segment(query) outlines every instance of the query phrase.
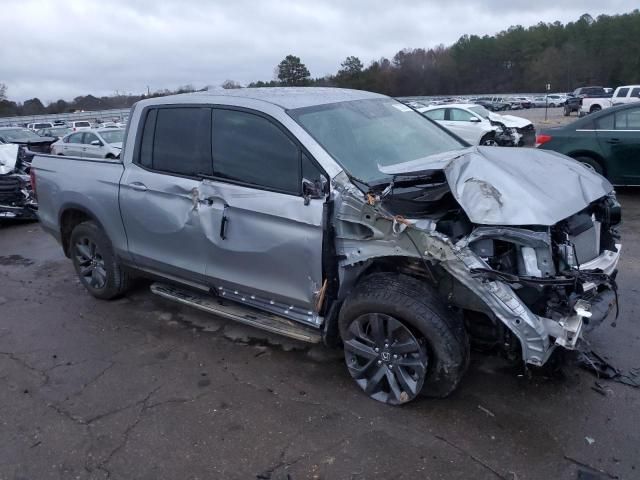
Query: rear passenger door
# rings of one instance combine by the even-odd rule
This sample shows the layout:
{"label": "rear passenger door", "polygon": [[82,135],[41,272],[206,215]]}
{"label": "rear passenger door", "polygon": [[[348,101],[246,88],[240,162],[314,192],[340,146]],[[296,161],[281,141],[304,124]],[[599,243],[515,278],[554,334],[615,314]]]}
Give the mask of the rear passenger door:
{"label": "rear passenger door", "polygon": [[208,242],[206,268],[207,276],[221,294],[242,302],[302,321],[313,323],[317,320],[314,307],[316,295],[322,284],[322,255],[324,198],[304,198],[302,185],[303,179],[318,186],[326,184],[326,176],[306,151],[284,127],[271,118],[256,112],[237,109],[215,108],[213,116],[213,177],[202,184],[201,191],[209,203],[210,215],[201,217]]}
{"label": "rear passenger door", "polygon": [[120,209],[127,236],[129,250],[138,267],[151,272],[159,272],[165,276],[173,276],[179,279],[203,283],[207,256],[207,244],[202,225],[202,215],[209,214],[200,195],[202,175],[212,175],[211,148],[211,108],[195,106],[151,107],[142,112],[139,130],[136,134],[137,142],[133,155],[133,163],[127,164],[121,181],[120,194]]}

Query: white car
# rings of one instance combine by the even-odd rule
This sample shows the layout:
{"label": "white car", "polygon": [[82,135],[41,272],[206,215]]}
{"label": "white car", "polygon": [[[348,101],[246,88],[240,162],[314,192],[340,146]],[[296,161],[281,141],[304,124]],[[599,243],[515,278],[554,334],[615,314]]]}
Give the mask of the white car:
{"label": "white car", "polygon": [[86,121],[70,121],[72,122],[68,122],[69,127],[75,132],[76,131],[90,130],[91,126],[90,122]]}
{"label": "white car", "polygon": [[105,128],[86,131],[72,132],[51,145],[51,154],[56,155],[75,156],[85,158],[94,158],[115,159],[119,157],[122,147],[122,143],[124,135],[124,130],[115,128]]}
{"label": "white car", "polygon": [[53,127],[53,124],[49,122],[40,122],[36,123],[31,123],[27,125],[27,129],[34,131]]}
{"label": "white car", "polygon": [[553,108],[562,106],[566,103],[567,99],[567,95],[557,94],[548,94],[546,97],[548,101],[548,107]]}
{"label": "white car", "polygon": [[423,115],[435,121],[472,145],[505,146],[514,146],[533,145],[535,141],[535,130],[531,122],[523,118],[511,115],[502,115],[489,111],[483,106],[472,104],[450,104],[446,105],[435,105],[416,109]]}

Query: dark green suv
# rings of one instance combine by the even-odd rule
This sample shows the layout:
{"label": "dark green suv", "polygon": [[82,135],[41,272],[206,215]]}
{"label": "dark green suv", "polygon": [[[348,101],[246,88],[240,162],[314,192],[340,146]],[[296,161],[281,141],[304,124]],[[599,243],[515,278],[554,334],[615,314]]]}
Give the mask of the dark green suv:
{"label": "dark green suv", "polygon": [[589,115],[565,126],[546,129],[539,132],[536,142],[538,148],[556,151],[579,161],[603,175],[616,185],[640,185],[640,102],[606,109]]}

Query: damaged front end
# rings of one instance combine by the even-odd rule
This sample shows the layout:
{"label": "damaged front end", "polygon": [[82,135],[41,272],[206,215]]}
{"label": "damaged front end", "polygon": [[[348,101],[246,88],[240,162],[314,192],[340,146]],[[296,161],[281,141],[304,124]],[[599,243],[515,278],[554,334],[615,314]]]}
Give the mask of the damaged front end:
{"label": "damaged front end", "polygon": [[574,349],[583,331],[599,325],[617,305],[616,276],[621,247],[617,230],[621,220],[621,211],[610,183],[570,159],[554,156],[538,156],[530,163],[529,152],[503,154],[501,149],[472,148],[436,158],[424,159],[379,169],[392,177],[387,184],[356,188],[345,174],[335,178],[335,229],[336,251],[339,261],[340,296],[344,298],[361,275],[376,270],[394,270],[420,277],[433,285],[450,306],[463,312],[469,333],[482,343],[497,346],[533,365],[543,365],[557,346]]}
{"label": "damaged front end", "polygon": [[15,144],[0,144],[0,219],[36,219],[37,205],[33,192],[29,175],[30,163],[33,154],[23,147]]}

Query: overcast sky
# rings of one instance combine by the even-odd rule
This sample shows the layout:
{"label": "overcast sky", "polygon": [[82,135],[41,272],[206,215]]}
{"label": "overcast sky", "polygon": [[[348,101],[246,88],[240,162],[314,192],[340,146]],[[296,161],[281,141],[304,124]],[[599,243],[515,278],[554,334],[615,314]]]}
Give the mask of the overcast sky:
{"label": "overcast sky", "polygon": [[9,98],[20,101],[36,96],[45,102],[90,93],[99,96],[116,92],[141,93],[149,86],[153,90],[191,84],[197,87],[221,84],[226,78],[245,83],[272,79],[275,65],[289,53],[300,56],[314,77],[335,73],[345,56],[356,55],[366,64],[382,56],[391,57],[401,48],[430,47],[442,43],[448,46],[464,34],[492,34],[517,24],[528,26],[543,21],[574,21],[584,12],[592,15],[624,13],[638,7],[638,0],[453,0],[433,2],[400,0],[225,0],[2,0],[2,28],[0,32],[0,82],[7,84]]}

